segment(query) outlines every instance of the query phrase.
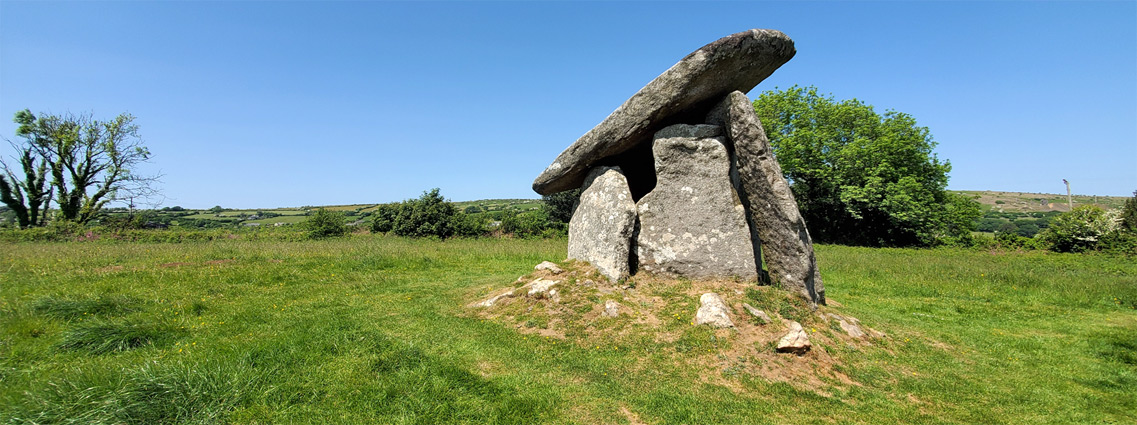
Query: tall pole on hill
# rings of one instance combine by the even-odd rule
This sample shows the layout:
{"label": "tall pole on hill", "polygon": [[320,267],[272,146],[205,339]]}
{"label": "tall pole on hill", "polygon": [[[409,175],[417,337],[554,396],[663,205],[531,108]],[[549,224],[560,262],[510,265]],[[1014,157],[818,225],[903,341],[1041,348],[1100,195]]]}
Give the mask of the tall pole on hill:
{"label": "tall pole on hill", "polygon": [[1068,202],[1068,207],[1071,211],[1072,209],[1072,199],[1070,187],[1069,182],[1065,179],[1063,179],[1064,184],[1066,185]]}

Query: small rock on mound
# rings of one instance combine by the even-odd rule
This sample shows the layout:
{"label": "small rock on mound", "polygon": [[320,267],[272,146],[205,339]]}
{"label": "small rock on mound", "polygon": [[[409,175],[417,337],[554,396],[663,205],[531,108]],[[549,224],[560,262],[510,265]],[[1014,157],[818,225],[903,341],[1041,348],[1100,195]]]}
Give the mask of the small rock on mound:
{"label": "small rock on mound", "polygon": [[763,311],[756,308],[747,303],[743,303],[742,305],[750,314],[759,319],[763,324],[767,324],[772,321],[770,317]]}
{"label": "small rock on mound", "polygon": [[603,316],[613,318],[619,316],[620,310],[620,304],[613,300],[607,300],[604,307]]}
{"label": "small rock on mound", "polygon": [[810,341],[801,324],[795,321],[789,321],[789,331],[786,335],[782,337],[778,344],[777,349],[778,352],[786,352],[801,355],[809,351],[811,347]]}
{"label": "small rock on mound", "polygon": [[491,297],[483,301],[475,303],[471,306],[476,307],[491,307],[496,304],[499,300],[513,296],[513,290],[510,290]]}
{"label": "small rock on mound", "polygon": [[705,293],[700,298],[701,305],[696,314],[695,321],[696,325],[706,324],[719,328],[730,328],[735,326],[728,315],[728,308],[720,296],[714,293]]}
{"label": "small rock on mound", "polygon": [[861,330],[859,320],[850,316],[842,316],[830,313],[829,317],[838,321],[838,324],[843,331],[851,337],[856,338],[863,338],[867,335]]}
{"label": "small rock on mound", "polygon": [[551,298],[556,295],[556,290],[552,288],[559,283],[559,281],[555,281],[543,279],[538,279],[528,284],[529,288],[527,295],[534,298]]}
{"label": "small rock on mound", "polygon": [[543,270],[548,271],[554,274],[559,274],[563,272],[563,270],[555,264],[549,261],[544,261],[534,267],[535,270]]}

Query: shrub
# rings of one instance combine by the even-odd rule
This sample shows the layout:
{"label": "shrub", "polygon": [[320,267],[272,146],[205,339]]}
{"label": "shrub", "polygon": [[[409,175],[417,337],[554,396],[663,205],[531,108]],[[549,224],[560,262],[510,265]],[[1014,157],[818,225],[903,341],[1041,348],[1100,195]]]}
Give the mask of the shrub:
{"label": "shrub", "polygon": [[347,234],[349,230],[346,224],[346,217],[341,213],[320,208],[310,215],[304,224],[309,236],[313,238],[321,238],[339,236]]}
{"label": "shrub", "polygon": [[487,221],[482,217],[462,213],[458,213],[454,219],[454,226],[455,236],[466,237],[474,237],[481,236],[487,233]]}
{"label": "shrub", "polygon": [[1099,243],[1103,237],[1108,237],[1120,230],[1119,214],[1115,211],[1108,212],[1099,207],[1092,205],[1083,205],[1075,208],[1054,218],[1047,229],[1039,236],[1050,250],[1058,252],[1080,252],[1099,249]]}
{"label": "shrub", "polygon": [[395,221],[398,217],[400,210],[403,204],[381,204],[373,213],[372,232],[377,233],[384,233],[389,232],[393,229]]}
{"label": "shrub", "polygon": [[396,235],[414,237],[436,237],[444,239],[455,235],[454,219],[458,212],[455,206],[441,195],[438,187],[424,193],[420,198],[403,202],[392,225],[392,230]]}
{"label": "shrub", "polygon": [[503,217],[501,225],[501,229],[504,233],[513,234],[519,237],[530,237],[537,236],[548,237],[563,233],[564,223],[552,223],[549,217],[547,210],[543,209],[538,210],[528,211],[512,214]]}
{"label": "shrub", "polygon": [[999,248],[1008,249],[1024,249],[1031,250],[1040,248],[1040,246],[1035,239],[1023,236],[1018,233],[1012,232],[996,233],[995,242]]}

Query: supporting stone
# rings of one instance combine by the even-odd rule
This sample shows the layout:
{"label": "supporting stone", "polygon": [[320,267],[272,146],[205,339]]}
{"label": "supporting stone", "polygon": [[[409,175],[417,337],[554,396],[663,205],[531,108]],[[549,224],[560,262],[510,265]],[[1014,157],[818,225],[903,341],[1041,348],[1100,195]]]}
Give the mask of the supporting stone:
{"label": "supporting stone", "polygon": [[614,282],[630,274],[630,263],[629,258],[636,217],[636,207],[626,179],[618,167],[597,167],[589,173],[569,225],[568,257],[589,262],[602,274]]}
{"label": "supporting stone", "polygon": [[812,303],[825,304],[824,287],[817,266],[811,239],[790,188],[774,156],[768,140],[752,104],[745,94],[735,90],[708,114],[707,122],[722,126],[733,147],[738,169],[741,196],[747,200],[746,209],[762,243],[762,258],[772,280],[786,289],[798,294]]}
{"label": "supporting stone", "polygon": [[636,204],[639,220],[636,250],[639,270],[695,278],[735,276],[746,279],[757,279],[753,249],[743,207],[730,182],[729,175],[730,162],[724,139],[718,136],[722,129],[717,126],[680,124],[665,128],[656,133],[653,145],[657,180],[656,187]]}

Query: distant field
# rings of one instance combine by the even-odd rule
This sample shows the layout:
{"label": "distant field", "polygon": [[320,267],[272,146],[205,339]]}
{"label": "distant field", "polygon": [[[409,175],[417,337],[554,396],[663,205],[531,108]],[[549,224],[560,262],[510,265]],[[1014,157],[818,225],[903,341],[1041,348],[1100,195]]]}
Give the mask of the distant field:
{"label": "distant field", "polygon": [[[690,324],[698,301],[689,280],[603,292],[592,286],[563,283],[566,295],[586,304],[537,303],[532,310],[517,309],[513,319],[482,317],[466,305],[508,287],[540,261],[563,259],[566,241],[493,239],[433,241],[359,235],[335,240],[290,242],[227,240],[204,243],[0,243],[0,423],[389,423],[393,424],[906,423],[1012,424],[1137,423],[1137,262],[1098,255],[863,248],[818,245],[818,261],[832,305],[822,311],[854,316],[888,336],[857,344],[829,343],[841,329],[824,325],[808,312],[754,300],[757,307],[803,319],[818,345],[804,357],[774,354],[771,342]],[[622,302],[633,312],[613,320],[589,311],[607,300]],[[735,320],[749,320],[733,303]]]}
{"label": "distant field", "polygon": [[[155,215],[153,220],[168,225],[180,225],[194,227],[233,227],[251,224],[296,224],[304,221],[309,213],[319,208],[342,212],[350,216],[350,221],[364,220],[377,209],[380,204],[352,204],[348,205],[314,206],[262,209],[228,209],[220,211],[198,210],[156,210],[148,212]],[[1016,224],[1020,234],[1028,237],[1045,228],[1050,217],[1068,210],[1065,195],[988,191],[956,191],[972,197],[986,208],[985,216],[977,223],[983,232],[992,232],[998,229],[1010,229],[1007,223]],[[500,220],[503,214],[536,210],[543,206],[541,199],[487,199],[453,202],[459,210],[473,214],[486,214],[489,220]],[[1075,205],[1094,204],[1110,209],[1121,208],[1127,198],[1123,197],[1088,196],[1074,196]],[[123,211],[112,213],[122,215]]]}

